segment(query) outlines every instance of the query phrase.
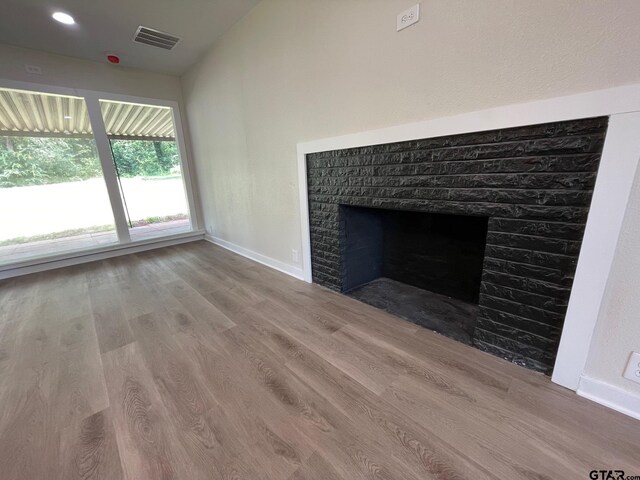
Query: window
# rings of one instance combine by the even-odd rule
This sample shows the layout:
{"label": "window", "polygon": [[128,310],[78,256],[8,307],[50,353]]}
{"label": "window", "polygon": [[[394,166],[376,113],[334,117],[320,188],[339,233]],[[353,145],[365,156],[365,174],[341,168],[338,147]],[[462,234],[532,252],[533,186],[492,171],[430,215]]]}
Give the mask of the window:
{"label": "window", "polygon": [[178,147],[175,140],[175,131],[172,108],[101,100],[101,109],[109,138],[111,152],[122,197],[130,235],[133,240],[184,232],[190,230],[189,212],[181,168],[181,161]]}
{"label": "window", "polygon": [[193,232],[192,212],[184,160],[177,139],[173,106],[129,103],[111,99],[100,99],[92,92],[76,96],[0,88],[0,267],[51,255],[102,248],[114,245]]}
{"label": "window", "polygon": [[72,250],[95,247],[117,242],[113,215],[85,104],[83,98],[0,89],[0,264]]}

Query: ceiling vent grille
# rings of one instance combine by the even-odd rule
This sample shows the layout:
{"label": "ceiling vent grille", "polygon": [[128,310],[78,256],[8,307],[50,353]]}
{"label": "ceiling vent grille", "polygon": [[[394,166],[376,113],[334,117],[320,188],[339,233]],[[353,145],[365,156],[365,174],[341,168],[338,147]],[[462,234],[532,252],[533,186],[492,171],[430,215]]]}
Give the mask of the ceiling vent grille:
{"label": "ceiling vent grille", "polygon": [[143,26],[139,26],[133,39],[134,42],[162,48],[168,50],[172,50],[181,39],[176,36]]}

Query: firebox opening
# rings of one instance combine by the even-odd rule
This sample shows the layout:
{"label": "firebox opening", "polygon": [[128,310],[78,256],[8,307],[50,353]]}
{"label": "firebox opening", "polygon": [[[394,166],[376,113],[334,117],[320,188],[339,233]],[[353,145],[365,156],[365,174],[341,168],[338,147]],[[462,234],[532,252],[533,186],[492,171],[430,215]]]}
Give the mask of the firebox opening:
{"label": "firebox opening", "polygon": [[340,218],[342,225],[341,252],[343,283],[343,292],[350,296],[448,336],[470,344],[475,326],[488,224],[488,217],[441,214],[356,207],[341,205]]}

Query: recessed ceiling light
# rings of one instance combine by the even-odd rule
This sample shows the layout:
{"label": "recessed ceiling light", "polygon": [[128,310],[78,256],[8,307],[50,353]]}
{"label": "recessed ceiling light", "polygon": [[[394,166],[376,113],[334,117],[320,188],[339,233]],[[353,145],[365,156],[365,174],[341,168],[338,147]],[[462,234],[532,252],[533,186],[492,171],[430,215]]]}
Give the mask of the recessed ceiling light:
{"label": "recessed ceiling light", "polygon": [[55,20],[59,22],[67,25],[71,25],[75,24],[75,22],[74,18],[70,15],[66,13],[62,12],[55,12],[52,16]]}
{"label": "recessed ceiling light", "polygon": [[67,115],[62,118],[66,119],[72,119],[72,116],[69,116]]}

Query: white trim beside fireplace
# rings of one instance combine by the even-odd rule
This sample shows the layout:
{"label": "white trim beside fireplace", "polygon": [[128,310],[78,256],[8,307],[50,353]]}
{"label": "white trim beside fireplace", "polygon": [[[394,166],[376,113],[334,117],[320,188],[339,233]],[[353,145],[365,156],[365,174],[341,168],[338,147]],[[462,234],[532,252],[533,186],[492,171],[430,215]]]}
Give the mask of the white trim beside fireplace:
{"label": "white trim beside fireplace", "polygon": [[626,86],[506,106],[370,131],[301,143],[297,145],[302,248],[302,274],[305,281],[312,282],[306,162],[306,155],[310,153],[474,132],[601,116],[611,116],[602,157],[566,317],[552,381],[573,390],[577,390],[585,365],[614,255],[640,154],[640,84]]}
{"label": "white trim beside fireplace", "polygon": [[590,208],[558,352],[552,378],[554,382],[573,390],[577,389],[587,360],[593,333],[601,307],[608,279],[640,157],[640,112],[611,115]]}

